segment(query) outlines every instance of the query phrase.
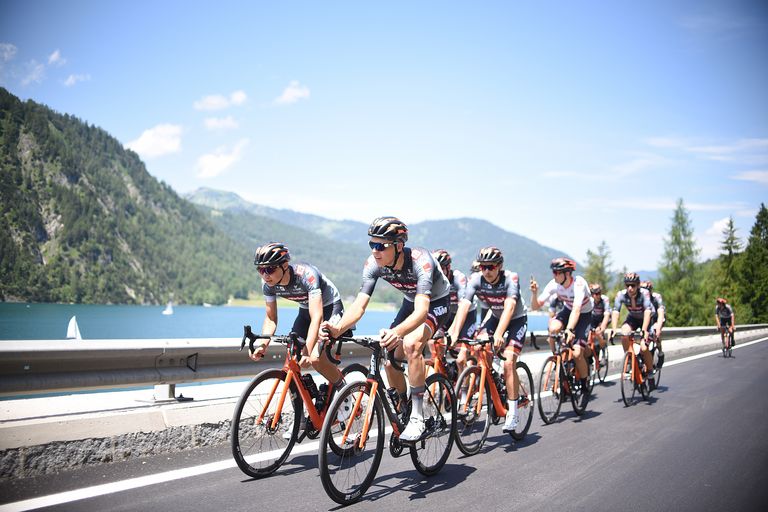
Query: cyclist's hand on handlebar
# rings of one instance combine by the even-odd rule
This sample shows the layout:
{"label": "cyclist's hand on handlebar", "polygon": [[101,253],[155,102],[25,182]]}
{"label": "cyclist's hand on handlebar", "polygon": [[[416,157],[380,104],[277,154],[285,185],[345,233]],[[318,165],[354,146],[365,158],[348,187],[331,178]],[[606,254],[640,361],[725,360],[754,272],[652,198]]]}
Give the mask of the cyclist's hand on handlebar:
{"label": "cyclist's hand on handlebar", "polygon": [[324,345],[329,342],[330,338],[338,338],[340,334],[339,330],[327,321],[323,321],[320,326],[318,333],[318,341]]}
{"label": "cyclist's hand on handlebar", "polygon": [[381,329],[379,334],[380,336],[380,345],[390,350],[395,348],[401,339],[397,333],[397,332],[392,329]]}
{"label": "cyclist's hand on handlebar", "polygon": [[503,334],[495,333],[494,334],[493,338],[494,342],[493,344],[494,348],[494,352],[498,352],[503,346],[505,341]]}
{"label": "cyclist's hand on handlebar", "polygon": [[267,344],[262,344],[255,346],[253,352],[249,352],[249,358],[254,361],[258,361],[264,356],[266,352]]}
{"label": "cyclist's hand on handlebar", "polygon": [[575,338],[575,333],[573,329],[568,328],[564,330],[565,335],[565,339],[566,343],[570,344]]}

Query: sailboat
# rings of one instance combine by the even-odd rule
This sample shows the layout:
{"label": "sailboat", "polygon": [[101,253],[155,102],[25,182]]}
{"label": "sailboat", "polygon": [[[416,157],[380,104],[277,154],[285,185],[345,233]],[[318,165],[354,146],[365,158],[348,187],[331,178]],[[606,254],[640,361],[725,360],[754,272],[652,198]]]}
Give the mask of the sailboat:
{"label": "sailboat", "polygon": [[76,320],[76,316],[72,316],[70,320],[68,325],[66,339],[82,340],[81,334]]}
{"label": "sailboat", "polygon": [[173,314],[173,310],[172,301],[169,301],[166,307],[162,312],[163,315],[171,315]]}

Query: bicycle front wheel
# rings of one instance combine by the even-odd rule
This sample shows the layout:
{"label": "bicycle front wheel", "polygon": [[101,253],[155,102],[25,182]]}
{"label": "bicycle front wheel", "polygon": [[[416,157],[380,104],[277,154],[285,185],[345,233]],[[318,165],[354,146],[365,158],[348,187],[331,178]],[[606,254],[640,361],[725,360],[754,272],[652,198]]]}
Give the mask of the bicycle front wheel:
{"label": "bicycle front wheel", "polygon": [[423,475],[430,476],[438,472],[446,462],[451,450],[456,431],[456,399],[450,381],[444,376],[440,374],[433,374],[426,379],[425,383],[426,387],[423,402],[423,416],[425,423],[425,437],[410,447],[410,455],[415,468]]}
{"label": "bicycle front wheel", "polygon": [[634,354],[630,352],[627,352],[624,357],[622,366],[620,384],[621,382],[621,389],[622,399],[626,407],[633,405],[639,400],[636,396],[637,388],[635,382],[635,370],[633,362],[634,362]]}
{"label": "bicycle front wheel", "polygon": [[[474,455],[480,450],[488,434],[491,422],[489,416],[491,409],[490,387],[485,383],[481,381],[481,368],[474,366],[467,366],[457,380],[455,395],[457,400],[457,428],[456,443],[461,452],[467,455]],[[482,402],[481,399],[481,386],[482,388]]]}
{"label": "bicycle front wheel", "polygon": [[[352,382],[343,387],[334,400],[326,416],[320,436],[318,462],[323,488],[332,500],[342,505],[348,505],[359,500],[371,485],[380,464],[384,448],[384,419],[382,405],[375,395],[371,395],[371,387],[368,382]],[[371,417],[365,416],[371,406]]]}
{"label": "bicycle front wheel", "polygon": [[533,380],[532,375],[527,365],[523,361],[518,361],[516,365],[516,370],[519,384],[518,387],[518,399],[516,404],[518,416],[518,426],[509,434],[516,440],[522,440],[529,430],[533,416],[533,404],[534,400],[533,393]]}
{"label": "bicycle front wheel", "polygon": [[[301,399],[295,388],[286,390],[285,385],[286,373],[281,370],[267,370],[254,378],[242,394],[236,405],[231,425],[230,437],[232,453],[239,468],[246,474],[254,478],[259,478],[269,475],[282,465],[290,453],[298,436],[303,409]],[[284,391],[288,394],[278,413],[279,399]]]}
{"label": "bicycle front wheel", "polygon": [[599,356],[597,359],[598,366],[597,371],[598,378],[601,383],[604,383],[607,376],[608,370],[609,361],[608,354],[608,350],[607,346],[605,347],[600,347],[598,353],[599,351]]}
{"label": "bicycle front wheel", "polygon": [[662,367],[659,360],[659,352],[658,347],[655,347],[652,353],[653,361],[653,365],[655,372],[655,388],[659,387],[661,377]]}
{"label": "bicycle front wheel", "polygon": [[539,379],[539,393],[537,402],[539,411],[542,421],[546,424],[550,424],[555,421],[559,413],[562,403],[562,382],[560,382],[557,367],[557,358],[551,355],[544,363]]}

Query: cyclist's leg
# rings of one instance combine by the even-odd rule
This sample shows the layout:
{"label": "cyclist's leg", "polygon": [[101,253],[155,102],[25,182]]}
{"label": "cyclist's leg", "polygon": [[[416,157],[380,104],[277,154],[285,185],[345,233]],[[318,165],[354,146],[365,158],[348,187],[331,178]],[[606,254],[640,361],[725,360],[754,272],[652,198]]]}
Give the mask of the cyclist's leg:
{"label": "cyclist's leg", "polygon": [[[407,396],[407,385],[405,377],[403,373],[397,370],[388,363],[390,362],[385,362],[384,368],[390,388],[395,388],[400,395],[402,404]],[[394,328],[405,320],[413,311],[413,303],[403,298],[401,306],[394,320],[390,325],[390,329]],[[400,360],[404,359],[403,347],[399,347],[395,352],[395,357]]]}
{"label": "cyclist's leg", "polygon": [[566,322],[554,316],[549,322],[548,327],[548,332],[549,334],[548,341],[551,351],[554,355],[555,349],[554,341],[551,336],[561,332]]}
{"label": "cyclist's leg", "polygon": [[[321,350],[320,343],[316,342],[312,352],[308,355],[313,368],[324,377],[329,383],[333,384],[336,389],[340,389],[343,384],[343,376],[338,366],[329,360],[326,354],[325,350]],[[340,318],[343,314],[343,306],[341,301],[324,306],[323,311],[323,320],[332,321],[336,317]],[[301,327],[303,330],[305,340],[310,324]],[[294,332],[298,332],[296,323],[294,323]],[[296,318],[298,323],[299,317]]]}
{"label": "cyclist's leg", "polygon": [[632,344],[630,341],[629,334],[633,331],[640,327],[640,321],[628,315],[625,320],[620,329],[622,338],[622,345],[625,353],[632,348]]}
{"label": "cyclist's leg", "polygon": [[576,326],[574,330],[575,334],[575,339],[573,345],[573,353],[577,370],[584,386],[588,378],[588,365],[586,359],[588,353],[587,342],[591,320],[591,313],[582,313],[579,317]]}
{"label": "cyclist's leg", "polygon": [[504,431],[510,432],[516,428],[518,423],[518,410],[517,403],[519,396],[519,377],[516,368],[518,359],[522,350],[527,330],[527,315],[511,320],[506,334],[507,344],[503,354],[505,358],[504,365],[504,370],[507,393],[507,415],[504,427]]}

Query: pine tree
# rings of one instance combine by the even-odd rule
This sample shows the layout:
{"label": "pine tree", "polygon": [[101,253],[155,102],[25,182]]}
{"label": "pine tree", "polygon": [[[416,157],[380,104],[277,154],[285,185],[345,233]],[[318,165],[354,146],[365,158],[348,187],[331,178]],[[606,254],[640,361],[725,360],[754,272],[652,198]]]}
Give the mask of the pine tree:
{"label": "pine tree", "polygon": [[612,263],[610,260],[610,250],[606,242],[602,241],[598,247],[596,253],[587,249],[587,262],[584,274],[585,279],[590,283],[597,283],[601,285],[606,294],[611,287],[613,271],[611,269]]}
{"label": "pine tree", "polygon": [[668,237],[664,239],[664,252],[659,268],[661,278],[657,287],[664,297],[668,324],[672,326],[682,326],[695,325],[697,321],[702,322],[706,317],[699,296],[699,280],[697,276],[698,271],[696,261],[700,251],[695,242],[693,230],[689,216],[682,199],[678,199]]}
{"label": "pine tree", "polygon": [[768,210],[763,202],[761,206],[756,217],[756,221],[751,230],[747,245],[736,266],[737,270],[738,293],[741,303],[746,311],[736,312],[739,323],[763,323],[768,322]]}

